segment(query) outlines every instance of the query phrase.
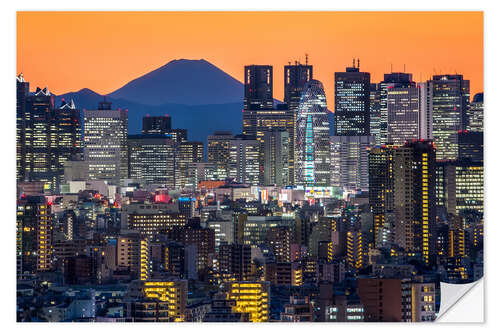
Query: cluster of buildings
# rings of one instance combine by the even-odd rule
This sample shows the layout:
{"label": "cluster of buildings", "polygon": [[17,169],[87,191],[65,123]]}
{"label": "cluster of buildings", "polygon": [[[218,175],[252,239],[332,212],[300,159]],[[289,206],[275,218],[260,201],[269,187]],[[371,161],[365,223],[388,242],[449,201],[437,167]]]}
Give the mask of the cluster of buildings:
{"label": "cluster of buildings", "polygon": [[335,111],[331,125],[323,84],[313,77],[313,65],[297,63],[284,65],[284,102],[277,104],[273,97],[273,67],[266,65],[245,65],[242,134],[216,130],[205,143],[189,141],[187,129],[174,129],[169,116],[144,116],[141,135],[128,135],[128,110],[115,109],[104,99],[95,110],[79,110],[73,101],[56,106],[54,97],[47,88],[31,92],[21,73],[17,78],[17,321],[163,321],[174,322],[433,321],[440,305],[440,282],[469,283],[483,276],[483,93],[470,98],[469,82],[460,75],[436,75],[424,82],[414,82],[411,73],[390,73],[378,84],[353,60],[353,66],[335,74]]}

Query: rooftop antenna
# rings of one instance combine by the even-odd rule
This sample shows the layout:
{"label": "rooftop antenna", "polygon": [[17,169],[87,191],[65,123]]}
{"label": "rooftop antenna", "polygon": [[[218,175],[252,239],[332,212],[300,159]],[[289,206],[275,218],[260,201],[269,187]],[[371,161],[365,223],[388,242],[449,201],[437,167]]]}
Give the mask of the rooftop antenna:
{"label": "rooftop antenna", "polygon": [[357,66],[359,70],[360,66],[360,60],[358,57],[357,61],[357,65],[359,66]]}
{"label": "rooftop antenna", "polygon": [[393,67],[391,62],[390,66],[391,74],[393,71]]}
{"label": "rooftop antenna", "polygon": [[305,64],[308,65],[308,55],[309,54],[305,53]]}
{"label": "rooftop antenna", "polygon": [[353,60],[352,64],[352,67],[355,68],[355,59],[354,56],[352,62]]}

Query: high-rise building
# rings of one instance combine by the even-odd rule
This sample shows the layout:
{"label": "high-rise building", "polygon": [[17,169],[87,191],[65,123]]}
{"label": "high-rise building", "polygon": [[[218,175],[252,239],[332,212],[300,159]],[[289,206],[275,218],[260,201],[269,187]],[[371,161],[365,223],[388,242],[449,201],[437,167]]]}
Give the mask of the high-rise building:
{"label": "high-rise building", "polygon": [[339,136],[365,136],[370,135],[370,73],[359,71],[359,58],[358,61],[358,67],[356,67],[353,58],[353,67],[347,67],[345,72],[335,72],[335,112],[334,135]]}
{"label": "high-rise building", "polygon": [[289,64],[284,66],[284,101],[288,106],[289,109],[296,112],[298,108],[305,84],[309,81],[313,79],[313,69],[312,65],[305,64],[301,64],[296,61],[293,65]]}
{"label": "high-rise building", "polygon": [[126,230],[121,232],[121,234],[117,236],[116,245],[116,252],[115,256],[116,260],[116,265],[119,270],[130,272],[130,276],[134,279],[146,280],[150,278],[151,270],[149,254],[149,238],[141,235],[139,231],[135,230]]}
{"label": "high-rise building", "polygon": [[228,174],[230,157],[230,140],[234,137],[230,131],[215,131],[213,135],[208,136],[207,141],[207,162],[213,162],[222,167],[226,171],[226,175]]}
{"label": "high-rise building", "polygon": [[276,262],[290,262],[290,246],[293,241],[293,237],[292,232],[290,228],[285,226],[278,226],[276,227],[272,227],[267,230],[266,241],[274,255]]}
{"label": "high-rise building", "polygon": [[371,211],[373,215],[373,229],[375,244],[377,248],[383,246],[392,242],[391,232],[393,231],[389,214],[393,213],[394,207],[394,146],[383,146],[371,149],[369,156],[369,202]]}
{"label": "high-rise building", "polygon": [[20,73],[16,78],[16,180],[21,181],[25,180],[26,165],[26,139],[25,135],[26,129],[26,119],[25,115],[26,111],[26,100],[29,94],[29,82],[26,82],[22,73]]}
{"label": "high-rise building", "polygon": [[244,101],[244,110],[269,109],[273,109],[273,68],[269,65],[250,65],[244,67],[244,82],[245,86]]}
{"label": "high-rise building", "polygon": [[219,271],[224,282],[225,281],[247,281],[251,279],[251,262],[252,264],[251,248],[249,245],[235,244],[222,244],[219,248]]}
{"label": "high-rise building", "polygon": [[465,130],[473,132],[483,132],[484,107],[484,96],[482,92],[474,95],[473,99],[469,107],[466,112],[466,123]]}
{"label": "high-rise building", "polygon": [[53,266],[53,259],[52,255],[53,249],[52,243],[53,225],[53,217],[51,213],[51,205],[44,196],[28,196],[18,200],[17,205],[16,230],[16,247],[17,269],[17,277],[22,278],[23,276],[51,270]]}
{"label": "high-rise building", "polygon": [[85,160],[88,164],[90,180],[105,180],[114,185],[120,185],[120,180],[128,177],[128,155],[127,142],[128,120],[128,114],[127,110],[111,110],[111,102],[100,102],[98,110],[84,110],[84,148]]}
{"label": "high-rise building", "polygon": [[295,184],[300,185],[327,186],[330,182],[330,158],[329,129],[328,112],[325,94],[322,83],[316,80],[311,80],[305,86],[297,114],[297,119],[295,145],[296,152],[295,161]]}
{"label": "high-rise building", "polygon": [[260,178],[260,163],[259,159],[260,155],[260,142],[254,139],[249,139],[243,135],[239,135],[234,137],[230,142],[229,177],[233,178],[237,182],[252,185],[258,185]]}
{"label": "high-rise building", "polygon": [[429,140],[433,140],[433,118],[432,114],[433,110],[433,100],[432,96],[433,90],[433,86],[431,81],[426,82],[420,82],[417,86],[419,90],[419,129],[419,139]]}
{"label": "high-rise building", "polygon": [[242,313],[250,313],[250,322],[265,322],[269,321],[270,309],[270,286],[269,282],[254,282],[241,281],[237,282],[230,282],[226,284],[227,296],[228,300],[236,300],[236,305],[233,309],[234,312]]}
{"label": "high-rise building", "polygon": [[436,145],[436,158],[439,160],[454,160],[458,158],[458,131],[465,129],[466,121],[466,112],[469,106],[469,99],[470,95],[469,88],[469,80],[464,80],[462,75],[454,74],[456,75],[434,75],[432,81],[432,90],[433,139]]}
{"label": "high-rise building", "polygon": [[373,136],[330,136],[331,172],[331,185],[340,187],[345,191],[355,192],[358,191],[368,191],[369,185],[368,179],[369,177],[368,158],[369,150],[375,145],[375,140]]}
{"label": "high-rise building", "polygon": [[[286,104],[278,104],[276,109],[267,109],[245,110],[243,117],[243,134],[256,139],[260,145],[259,165],[260,171],[260,183],[264,183],[264,155],[265,151],[264,134],[268,131],[287,131],[289,140],[288,146],[290,147],[288,150],[288,168],[293,171],[293,163],[294,157],[293,153],[294,139],[295,115],[294,111],[288,108]],[[286,183],[291,185],[293,182],[293,172],[289,177]]]}
{"label": "high-rise building", "polygon": [[429,265],[434,262],[436,253],[436,236],[435,232],[436,220],[436,149],[432,141],[414,140],[397,149],[394,154],[394,199],[395,221],[395,242],[406,251],[407,255],[420,257],[423,263]]}
{"label": "high-rise building", "polygon": [[142,128],[142,134],[167,134],[170,129],[171,131],[171,117],[167,115],[163,116],[151,116],[147,115],[149,116],[143,117]]}
{"label": "high-rise building", "polygon": [[474,162],[483,163],[484,159],[484,145],[483,132],[474,132],[466,130],[464,131],[458,131],[458,160],[468,160]]}
{"label": "high-rise building", "polygon": [[187,129],[170,129],[165,132],[165,135],[173,140],[173,141],[178,143],[187,141]]}
{"label": "high-rise building", "polygon": [[204,158],[203,153],[203,142],[190,142],[186,141],[178,144],[178,148],[176,176],[176,184],[178,188],[183,188],[189,185],[189,186],[193,187],[198,184],[191,183],[189,175],[189,168],[192,164],[197,163],[203,162]]}
{"label": "high-rise building", "polygon": [[264,168],[264,179],[263,184],[268,185],[286,186],[286,185],[290,184],[289,179],[289,174],[290,156],[289,152],[291,143],[288,131],[272,130],[264,132],[263,140],[264,160],[263,166]]}
{"label": "high-rise building", "polygon": [[57,135],[54,122],[54,97],[47,88],[42,89],[37,88],[36,92],[26,98],[25,112],[23,116],[24,124],[24,164],[25,169],[23,173],[26,180],[31,181],[40,181],[44,182],[46,190],[54,191],[57,181],[57,174],[54,148],[55,148],[57,140]]}
{"label": "high-rise building", "polygon": [[377,84],[373,83],[370,86],[370,134],[374,137],[376,146],[381,144],[380,125],[381,127],[381,101],[380,90]]}
{"label": "high-rise building", "polygon": [[415,84],[412,80],[412,74],[406,73],[397,72],[393,72],[388,74],[384,74],[384,80],[378,84],[378,87],[380,95],[380,138],[381,144],[385,144],[389,143],[388,138],[388,90],[391,89],[407,88],[411,86],[415,86]]}
{"label": "high-rise building", "polygon": [[211,267],[212,261],[215,255],[215,233],[213,229],[207,228],[202,228],[198,226],[191,226],[187,225],[182,227],[175,227],[167,231],[167,236],[169,239],[189,245],[193,244],[196,245],[197,251],[197,268],[199,271]]}
{"label": "high-rise building", "polygon": [[400,146],[404,144],[407,140],[418,139],[419,137],[419,120],[420,116],[419,89],[413,81],[409,87],[387,87],[387,142],[393,144]]}
{"label": "high-rise building", "polygon": [[178,144],[171,139],[161,134],[155,134],[151,135],[128,135],[128,178],[138,180],[148,184],[156,184],[163,185],[170,189],[175,188],[179,180],[176,176],[176,172],[178,168],[179,159]]}

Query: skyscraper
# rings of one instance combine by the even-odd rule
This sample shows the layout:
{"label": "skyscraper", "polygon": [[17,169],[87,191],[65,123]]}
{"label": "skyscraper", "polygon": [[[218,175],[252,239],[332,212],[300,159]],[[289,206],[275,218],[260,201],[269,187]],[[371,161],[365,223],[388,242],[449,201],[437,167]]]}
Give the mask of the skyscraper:
{"label": "skyscraper", "polygon": [[432,141],[420,140],[413,140],[402,147],[396,149],[394,156],[394,199],[395,221],[395,242],[406,251],[409,255],[421,257],[422,262],[428,265],[434,263],[436,252],[436,236],[435,232],[436,216],[436,149]]}
{"label": "skyscraper", "polygon": [[275,184],[279,186],[285,186],[289,184],[289,159],[290,139],[288,131],[272,130],[264,132],[263,140],[264,160],[263,166],[264,168],[263,172],[264,176],[263,184],[267,185],[271,185]]}
{"label": "skyscraper", "polygon": [[207,139],[207,162],[214,162],[218,166],[225,171],[225,175],[227,176],[229,170],[230,152],[230,140],[234,137],[230,131],[215,131],[213,135],[209,135]]}
{"label": "skyscraper", "polygon": [[188,185],[194,186],[198,184],[190,184],[188,170],[191,165],[195,163],[203,162],[203,142],[182,142],[178,144],[178,152],[176,176],[177,180],[177,187],[182,188]]}
{"label": "skyscraper", "polygon": [[16,78],[16,177],[17,181],[21,181],[25,179],[25,174],[26,168],[25,164],[26,162],[25,155],[26,157],[26,142],[25,133],[26,119],[25,115],[26,109],[26,99],[29,94],[29,82],[26,82],[21,72]]}
{"label": "skyscraper", "polygon": [[432,110],[433,112],[432,98],[433,86],[431,81],[426,82],[422,82],[418,83],[419,95],[419,109],[420,107],[419,116],[419,139],[429,140],[433,140],[433,121]]}
{"label": "skyscraper", "polygon": [[128,177],[126,177],[144,182],[146,184],[154,184],[163,185],[170,189],[174,189],[177,183],[176,170],[178,170],[178,143],[171,139],[161,134],[152,135],[128,135]]}
{"label": "skyscraper", "polygon": [[377,84],[373,83],[370,86],[370,134],[374,137],[376,146],[381,144],[380,130],[381,122],[381,109],[380,90]]}
{"label": "skyscraper", "polygon": [[387,142],[396,145],[403,145],[407,140],[418,139],[419,137],[419,90],[413,81],[409,87],[396,87],[392,88],[387,86]]}
{"label": "skyscraper", "polygon": [[473,132],[483,132],[484,105],[484,96],[482,92],[474,95],[474,97],[466,113],[466,123],[465,130]]}
{"label": "skyscraper", "polygon": [[88,163],[89,173],[89,178],[93,180],[106,180],[115,185],[119,185],[121,179],[126,179],[128,175],[128,156],[127,142],[128,120],[128,114],[127,110],[111,110],[111,102],[100,102],[98,110],[84,110],[84,151],[85,159]]}
{"label": "skyscraper", "polygon": [[411,87],[416,85],[412,80],[412,74],[399,72],[392,72],[388,74],[384,74],[384,80],[378,84],[379,91],[380,95],[380,112],[381,116],[380,121],[380,138],[381,144],[385,144],[390,143],[388,139],[388,96],[388,90],[393,89],[398,89]]}
{"label": "skyscraper", "polygon": [[269,109],[273,109],[273,68],[269,65],[250,65],[244,67],[244,82],[245,86],[244,101],[244,110]]}
{"label": "skyscraper", "polygon": [[230,142],[229,177],[233,178],[237,182],[244,183],[250,185],[258,185],[260,178],[260,145],[259,141],[246,137],[243,135],[236,135]]}
{"label": "skyscraper", "polygon": [[313,79],[313,69],[312,65],[305,64],[301,64],[297,62],[293,65],[284,65],[284,101],[288,106],[289,109],[296,112],[299,106],[303,90],[307,82]]}
{"label": "skyscraper", "polygon": [[151,116],[147,115],[149,116],[143,117],[142,134],[166,134],[171,128],[171,117],[167,115],[163,116]]}
{"label": "skyscraper", "polygon": [[335,114],[334,135],[341,136],[349,135],[362,136],[370,135],[370,73],[359,71],[359,58],[358,61],[358,67],[356,67],[353,58],[353,67],[347,67],[345,72],[335,72]]}
{"label": "skyscraper", "polygon": [[228,299],[232,300],[236,300],[236,306],[234,307],[234,311],[239,312],[250,313],[250,322],[265,322],[269,321],[270,307],[270,282],[256,282],[239,281],[235,282],[230,282],[225,285],[228,292]]}
{"label": "skyscraper", "polygon": [[297,126],[295,168],[295,184],[300,185],[327,186],[330,182],[330,159],[329,130],[328,113],[325,94],[322,83],[316,80],[311,80],[305,86],[297,114]]}
{"label": "skyscraper", "polygon": [[54,150],[57,140],[57,135],[54,124],[54,97],[47,88],[42,89],[37,88],[36,92],[26,98],[26,107],[24,115],[24,143],[25,145],[24,178],[30,181],[41,181],[45,183],[45,189],[55,190],[57,180],[57,176]]}
{"label": "skyscraper", "polygon": [[375,140],[373,136],[330,136],[330,143],[331,165],[331,185],[340,187],[345,191],[355,192],[358,191],[368,191],[369,187],[368,156],[370,148],[374,146]]}
{"label": "skyscraper", "polygon": [[432,80],[433,90],[433,135],[437,150],[436,157],[439,160],[453,160],[458,158],[458,131],[464,129],[466,113],[469,105],[469,80],[464,80],[462,75],[435,75]]}

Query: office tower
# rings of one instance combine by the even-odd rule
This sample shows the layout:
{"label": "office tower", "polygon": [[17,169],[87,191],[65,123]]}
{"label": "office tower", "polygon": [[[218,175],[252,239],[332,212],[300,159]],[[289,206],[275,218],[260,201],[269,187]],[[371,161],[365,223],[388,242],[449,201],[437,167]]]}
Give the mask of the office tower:
{"label": "office tower", "polygon": [[345,191],[349,192],[364,191],[368,191],[369,182],[368,181],[369,172],[368,167],[368,156],[370,148],[374,146],[375,140],[373,136],[330,136],[331,172],[331,185],[340,187]]}
{"label": "office tower", "polygon": [[380,128],[381,124],[381,101],[380,90],[377,84],[373,83],[370,86],[370,134],[374,137],[376,146],[381,144]]}
{"label": "office tower", "polygon": [[230,141],[233,137],[231,131],[215,131],[213,135],[209,135],[207,139],[207,162],[213,162],[222,167],[226,172],[226,177],[229,169],[230,153]]}
{"label": "office tower", "polygon": [[76,109],[73,99],[68,103],[63,100],[60,107],[54,111],[54,119],[57,141],[55,148],[55,160],[57,171],[57,189],[59,189],[59,185],[64,182],[64,166],[67,161],[72,161],[81,156],[83,152],[82,139],[82,130],[80,116],[80,110]]}
{"label": "office tower", "polygon": [[226,283],[226,289],[228,294],[227,299],[236,301],[236,305],[232,310],[236,312],[249,313],[251,322],[265,322],[269,321],[270,308],[270,286],[269,282],[254,282],[241,281],[237,282],[232,282]]}
{"label": "office tower", "polygon": [[173,140],[173,141],[178,143],[187,141],[187,129],[170,129],[165,132],[165,135]]}
{"label": "office tower", "polygon": [[191,226],[187,225],[182,227],[177,227],[167,230],[166,234],[169,239],[188,245],[194,244],[197,248],[197,267],[198,271],[201,271],[212,266],[212,260],[215,255],[215,235],[214,230],[207,228],[202,228],[198,226]]}
{"label": "office tower", "polygon": [[185,226],[187,223],[187,219],[186,215],[180,212],[177,204],[153,203],[155,204],[135,203],[122,206],[121,219],[121,230],[138,230],[142,236],[153,236],[171,229],[177,226]]}
{"label": "office tower", "polygon": [[419,123],[420,113],[419,88],[418,88],[413,81],[409,87],[387,87],[387,142],[393,144],[400,146],[404,144],[407,140],[418,139],[419,137]]}
{"label": "office tower", "polygon": [[251,262],[252,264],[251,248],[249,245],[235,244],[222,244],[219,248],[219,271],[224,282],[225,281],[247,281],[251,279]]}
{"label": "office tower", "polygon": [[178,183],[179,179],[175,176],[178,169],[179,159],[179,149],[178,145],[175,141],[160,134],[152,135],[129,135],[127,140],[128,150],[128,178],[140,181],[146,184],[154,184],[163,185],[170,189],[174,189]]}
{"label": "office tower", "polygon": [[171,131],[171,117],[167,115],[163,116],[150,116],[148,115],[142,119],[142,134],[167,134],[170,129]]}
{"label": "office tower", "polygon": [[25,179],[26,165],[26,140],[25,136],[26,126],[26,119],[25,115],[26,111],[26,99],[29,94],[29,82],[26,82],[21,72],[16,78],[16,181],[22,181]]}
{"label": "office tower", "polygon": [[[263,243],[265,243],[268,230],[273,227],[277,227],[281,226],[292,227],[296,220],[280,216],[248,216],[245,214],[239,214],[235,219],[235,243],[250,245],[256,247]],[[293,233],[295,230],[292,230]]]}
{"label": "office tower", "polygon": [[465,122],[466,112],[469,106],[469,80],[464,80],[462,75],[435,75],[431,82],[433,87],[432,91],[433,117],[433,139],[436,145],[436,158],[439,160],[454,160],[458,158],[458,131],[463,130],[466,124]]}
{"label": "office tower", "polygon": [[111,103],[105,100],[99,104],[98,110],[84,110],[84,149],[85,159],[88,163],[89,173],[89,180],[105,180],[114,185],[120,185],[120,180],[128,178],[128,155],[127,142],[128,120],[128,111],[119,109],[115,110],[111,110]]}
{"label": "office tower", "polygon": [[468,160],[474,162],[483,163],[484,159],[484,145],[483,132],[474,132],[466,130],[464,131],[458,131],[458,160]]}
{"label": "office tower", "polygon": [[296,112],[298,108],[305,84],[309,81],[313,79],[313,69],[312,65],[308,65],[306,59],[306,64],[301,64],[296,61],[293,65],[289,64],[284,66],[284,101],[288,106],[289,109]]}
{"label": "office tower", "polygon": [[391,234],[393,230],[389,216],[394,210],[394,151],[395,147],[391,146],[383,146],[370,149],[369,157],[369,202],[371,211],[373,215],[373,229],[375,245],[376,248],[391,244],[393,240]]}
{"label": "office tower", "polygon": [[233,220],[217,220],[215,221],[207,221],[206,223],[207,227],[214,230],[215,236],[215,245],[217,251],[222,243],[233,244],[234,242],[234,230],[235,228]]}
{"label": "office tower", "polygon": [[484,96],[482,92],[474,95],[473,99],[469,107],[466,112],[466,124],[465,128],[467,131],[478,132],[483,132],[484,107],[484,99],[483,101]]}
{"label": "office tower", "polygon": [[394,154],[394,199],[395,221],[395,242],[410,255],[421,256],[421,260],[427,265],[431,265],[435,261],[436,241],[435,235],[436,213],[436,150],[432,141],[417,140],[406,143],[403,147],[397,148]]}
{"label": "office tower", "polygon": [[380,95],[380,112],[381,116],[380,121],[380,138],[381,144],[385,144],[390,143],[388,140],[388,90],[392,89],[396,89],[412,87],[416,86],[412,79],[412,74],[406,73],[397,72],[393,72],[389,74],[384,74],[384,80],[378,84],[378,87]]}
{"label": "office tower", "polygon": [[259,159],[260,153],[260,144],[257,140],[249,139],[244,136],[235,136],[230,142],[229,177],[233,178],[237,182],[252,185],[258,185],[260,177]]}
{"label": "office tower", "polygon": [[267,230],[266,238],[266,242],[274,255],[276,262],[290,262],[290,246],[293,241],[293,237],[292,232],[290,228],[285,226],[275,226],[277,227],[272,227]]}
{"label": "office tower", "polygon": [[151,271],[149,255],[149,238],[141,235],[139,231],[133,230],[126,230],[121,232],[117,237],[116,246],[116,265],[119,270],[130,272],[130,276],[134,279],[147,280],[150,276]]}
{"label": "office tower", "polygon": [[196,186],[197,184],[192,184],[189,179],[188,168],[194,163],[203,162],[203,142],[189,142],[185,141],[178,144],[178,153],[176,174],[176,186],[179,188],[183,188],[187,186]]}
{"label": "office tower", "polygon": [[347,67],[345,72],[335,72],[335,114],[334,135],[339,136],[365,136],[370,135],[370,73],[359,71],[359,58],[358,61],[358,67],[356,67],[353,58],[353,67]]}
{"label": "office tower", "polygon": [[162,236],[165,236],[161,234],[155,236],[149,246],[151,265],[152,263],[152,277],[158,272],[160,276],[162,273],[167,272],[170,276],[174,276],[178,278],[193,279],[197,279],[196,264],[196,250],[194,245],[185,245],[177,242],[169,241]]}
{"label": "office tower", "polygon": [[19,199],[17,203],[16,226],[16,247],[17,269],[17,277],[22,278],[39,272],[50,271],[53,265],[53,259],[52,255],[53,249],[52,244],[53,222],[53,217],[51,213],[51,206],[44,196],[28,196]]}
{"label": "office tower", "polygon": [[129,286],[126,294],[124,298],[125,307],[124,311],[126,316],[133,319],[136,322],[183,322],[185,319],[185,311],[187,304],[187,298],[188,282],[184,280],[168,279],[170,280],[159,280],[155,279],[150,281],[133,281]]}
{"label": "office tower", "polygon": [[419,102],[420,106],[419,115],[419,139],[429,140],[433,140],[433,118],[432,114],[433,110],[433,85],[431,81],[426,82],[420,82],[417,86],[419,90]]}
{"label": "office tower", "polygon": [[285,186],[289,184],[289,160],[290,156],[289,152],[291,140],[290,142],[289,133],[285,131],[274,130],[270,131],[265,131],[263,136],[264,156],[264,180],[263,184],[270,185]]}
{"label": "office tower", "polygon": [[295,145],[296,152],[295,161],[295,184],[300,185],[328,186],[330,182],[330,161],[329,130],[328,113],[326,99],[322,83],[316,80],[311,80],[305,86],[297,114],[297,119]]}
{"label": "office tower", "polygon": [[[288,108],[286,104],[278,104],[276,109],[268,109],[246,110],[243,115],[243,134],[256,139],[260,144],[260,155],[259,159],[260,177],[260,184],[264,183],[264,149],[264,134],[268,131],[284,131],[288,132],[289,144],[288,168],[293,171],[293,164],[294,156],[293,151],[295,134],[294,130],[295,124],[295,113],[292,109]],[[289,178],[286,183],[291,185],[293,182],[293,173],[289,174]]]}
{"label": "office tower", "polygon": [[412,319],[412,304],[411,281],[407,279],[363,278],[358,278],[358,293],[364,308],[364,313],[365,321],[372,322],[410,322]]}
{"label": "office tower", "polygon": [[55,160],[55,147],[57,140],[57,134],[55,130],[54,117],[54,97],[47,88],[42,89],[37,88],[36,92],[26,98],[25,112],[23,117],[24,121],[24,164],[25,167],[24,174],[25,179],[29,181],[39,181],[44,182],[44,189],[54,191],[57,181],[57,172]]}
{"label": "office tower", "polygon": [[245,89],[244,96],[244,114],[245,110],[268,109],[273,109],[273,70],[272,66],[266,65],[250,65],[244,67],[244,78]]}
{"label": "office tower", "polygon": [[484,170],[482,162],[475,162],[468,160],[460,160],[456,161],[447,161],[439,162],[436,167],[436,171],[438,179],[436,186],[436,195],[439,196],[437,201],[439,205],[444,206],[448,214],[461,215],[468,211],[474,210],[481,213],[484,211]]}

